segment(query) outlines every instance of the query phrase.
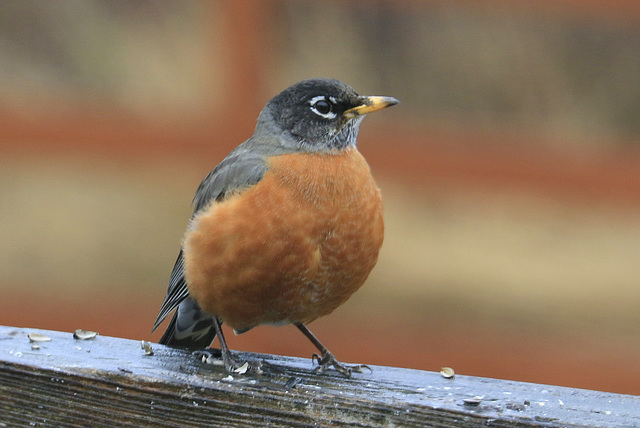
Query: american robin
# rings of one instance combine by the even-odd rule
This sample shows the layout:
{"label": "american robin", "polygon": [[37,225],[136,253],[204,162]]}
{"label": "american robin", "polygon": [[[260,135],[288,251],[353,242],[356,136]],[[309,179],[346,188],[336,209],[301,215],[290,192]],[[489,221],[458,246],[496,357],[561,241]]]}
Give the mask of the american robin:
{"label": "american robin", "polygon": [[208,347],[217,334],[226,370],[232,371],[243,364],[231,356],[220,327],[226,322],[238,334],[262,324],[282,325],[293,323],[317,348],[321,355],[313,354],[320,371],[332,367],[346,376],[365,367],[341,365],[304,324],[330,313],[349,298],[365,281],[377,261],[384,231],[380,191],[371,175],[369,166],[355,145],[363,115],[399,103],[393,97],[359,96],[350,86],[333,79],[313,79],[296,83],[271,99],[260,113],[253,136],[237,147],[205,177],[197,189],[194,199],[194,210],[171,276],[167,294],[154,325],[154,331],[169,313],[177,309],[159,343],[193,350]]}

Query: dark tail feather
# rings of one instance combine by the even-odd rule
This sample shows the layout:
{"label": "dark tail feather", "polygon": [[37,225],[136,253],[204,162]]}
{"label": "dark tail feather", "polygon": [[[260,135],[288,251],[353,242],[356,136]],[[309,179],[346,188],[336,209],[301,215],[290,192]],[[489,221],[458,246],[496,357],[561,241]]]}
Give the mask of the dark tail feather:
{"label": "dark tail feather", "polygon": [[203,312],[194,300],[188,297],[179,305],[159,343],[169,346],[193,350],[197,350],[209,347],[216,336],[216,333],[211,316]]}

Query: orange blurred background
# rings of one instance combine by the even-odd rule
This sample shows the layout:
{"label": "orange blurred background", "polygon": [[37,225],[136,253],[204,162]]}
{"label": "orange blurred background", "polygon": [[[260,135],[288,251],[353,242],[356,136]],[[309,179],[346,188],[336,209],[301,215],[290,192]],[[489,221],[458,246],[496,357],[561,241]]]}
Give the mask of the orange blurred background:
{"label": "orange blurred background", "polygon": [[[640,394],[640,32],[640,2],[619,0],[573,2],[476,0],[472,1],[184,1],[28,1],[0,3],[0,324],[58,330],[93,329],[105,335],[157,341],[161,333],[150,334],[191,210],[190,201],[200,180],[237,144],[251,135],[259,111],[269,98],[299,79],[331,76],[349,83],[361,94],[391,95],[403,104],[364,120],[358,146],[370,163],[385,199],[386,238],[379,262],[364,288],[335,313],[310,325],[312,329],[340,360],[435,370],[447,365],[464,374]],[[231,348],[309,357],[315,350],[293,327],[262,327],[228,340]]]}

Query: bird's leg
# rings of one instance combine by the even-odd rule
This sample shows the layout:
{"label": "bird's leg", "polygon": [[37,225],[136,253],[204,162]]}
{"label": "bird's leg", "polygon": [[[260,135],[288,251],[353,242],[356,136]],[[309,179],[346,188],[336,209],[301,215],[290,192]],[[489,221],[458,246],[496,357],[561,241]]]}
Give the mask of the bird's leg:
{"label": "bird's leg", "polygon": [[334,356],[313,334],[304,324],[300,322],[293,323],[313,344],[319,351],[321,355],[313,354],[312,359],[318,362],[317,372],[321,373],[330,367],[334,367],[335,370],[347,377],[351,376],[352,372],[356,372],[361,373],[365,368],[371,371],[371,367],[364,365],[346,365],[339,362]]}
{"label": "bird's leg", "polygon": [[228,347],[222,330],[220,321],[217,317],[213,317],[213,322],[221,349],[222,357],[226,370],[230,373],[242,366],[242,363],[233,358],[230,351]]}
{"label": "bird's leg", "polygon": [[[230,350],[227,345],[222,329],[222,322],[217,317],[213,317],[213,325],[215,329],[221,349],[221,355],[226,370],[230,373],[234,373],[243,374],[249,371],[258,374],[262,373],[261,369],[261,365],[258,361],[250,364],[248,361],[239,361],[232,356]],[[207,352],[200,351],[201,354],[207,354]]]}

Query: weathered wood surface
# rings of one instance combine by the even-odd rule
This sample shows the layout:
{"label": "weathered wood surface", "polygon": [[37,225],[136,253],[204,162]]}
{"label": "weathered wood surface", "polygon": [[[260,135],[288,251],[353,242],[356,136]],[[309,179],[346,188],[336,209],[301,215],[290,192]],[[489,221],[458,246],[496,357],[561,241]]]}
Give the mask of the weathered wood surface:
{"label": "weathered wood surface", "polygon": [[[252,424],[262,426],[430,426],[445,427],[470,426],[640,426],[640,396],[634,396],[459,375],[447,380],[438,373],[406,369],[372,366],[373,373],[355,374],[351,380],[334,373],[314,374],[311,360],[247,353],[240,356],[253,360],[264,360],[262,375],[229,375],[218,365],[204,365],[189,353],[153,344],[154,355],[146,357],[139,341],[100,336],[86,341],[76,340],[71,333],[0,326],[0,426],[110,427],[115,426],[244,426]],[[53,341],[40,343],[40,349],[34,349],[26,335],[33,332],[49,336]],[[477,396],[484,397],[476,407],[462,401]],[[616,375],[625,375],[623,369]]]}

